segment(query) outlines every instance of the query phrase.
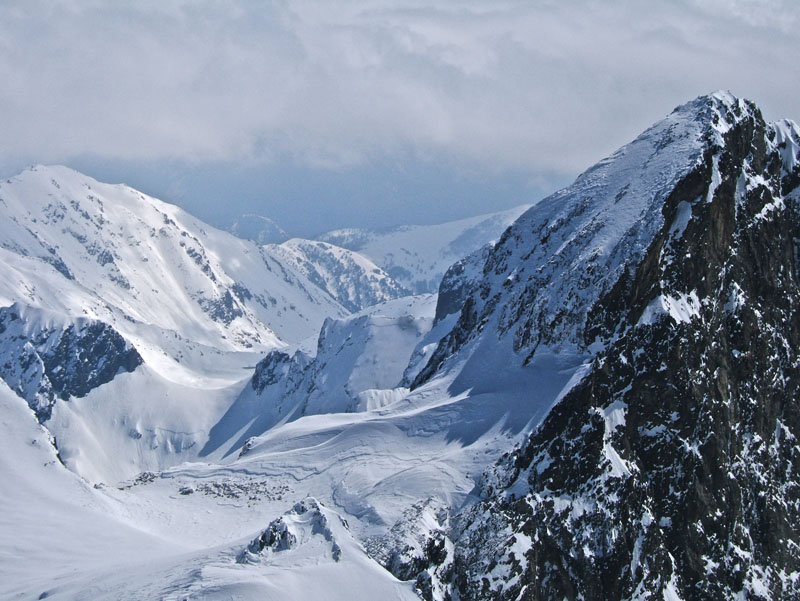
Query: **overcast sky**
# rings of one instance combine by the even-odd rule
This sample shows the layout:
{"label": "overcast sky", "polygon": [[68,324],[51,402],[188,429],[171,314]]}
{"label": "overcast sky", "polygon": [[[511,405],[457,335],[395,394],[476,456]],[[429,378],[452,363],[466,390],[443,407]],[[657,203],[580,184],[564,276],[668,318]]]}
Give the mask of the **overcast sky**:
{"label": "overcast sky", "polygon": [[65,163],[100,179],[130,183],[222,226],[238,211],[269,215],[295,234],[309,235],[332,227],[442,221],[534,201],[562,185],[688,99],[722,88],[758,102],[768,119],[800,118],[799,36],[800,4],[797,0],[637,0],[444,1],[374,0],[335,2],[20,0],[0,3],[0,175],[7,176],[32,163]]}

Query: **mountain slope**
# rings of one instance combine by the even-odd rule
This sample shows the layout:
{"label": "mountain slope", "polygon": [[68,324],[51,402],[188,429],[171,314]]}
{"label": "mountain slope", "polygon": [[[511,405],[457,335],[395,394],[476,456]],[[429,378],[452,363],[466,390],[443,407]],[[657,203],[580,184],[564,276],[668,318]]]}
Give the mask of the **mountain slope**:
{"label": "mountain slope", "polygon": [[342,229],[329,232],[320,236],[320,240],[355,251],[367,257],[384,270],[401,285],[417,294],[436,292],[443,274],[451,265],[484,245],[497,239],[502,233],[529,206],[521,206],[505,211],[436,225],[422,226],[403,226],[386,230]]}
{"label": "mountain slope", "polygon": [[9,307],[0,308],[0,376],[20,397],[26,399],[41,422],[49,419],[57,398],[69,399],[73,396],[82,397],[95,388],[112,380],[117,374],[133,372],[144,361],[134,347],[107,324],[82,318],[72,321],[58,315],[16,304]]}
{"label": "mountain slope", "polygon": [[668,195],[689,172],[703,160],[705,127],[701,106],[691,106],[677,111],[645,132],[633,142],[585,172],[572,185],[544,200],[521,216],[505,233],[491,253],[484,267],[485,276],[462,310],[460,323],[440,346],[431,364],[420,381],[439,368],[449,355],[456,353],[485,329],[490,329],[513,346],[514,351],[529,361],[538,347],[573,348],[588,355],[593,341],[585,330],[588,314],[601,297],[612,288],[623,274],[640,263],[650,243],[664,223],[662,207]]}
{"label": "mountain slope", "polygon": [[318,337],[315,355],[299,349],[292,354],[279,350],[272,351],[257,364],[252,379],[211,432],[211,438],[203,451],[203,455],[226,444],[230,452],[239,450],[248,438],[261,435],[276,425],[311,415],[372,411],[402,399],[409,391],[401,385],[412,354],[431,327],[435,298],[431,295],[399,299],[371,307],[354,316],[340,320],[326,319]]}
{"label": "mountain slope", "polygon": [[121,185],[105,185],[67,168],[37,166],[0,185],[0,212],[3,222],[0,240],[5,283],[2,295],[5,303],[18,301],[65,314],[99,319],[117,328],[124,335],[137,336],[138,330],[128,324],[139,323],[143,329],[159,328],[175,331],[195,342],[233,350],[273,346],[312,335],[326,316],[347,314],[335,302],[263,248],[209,227],[179,209]]}
{"label": "mountain slope", "polygon": [[[799,131],[792,122],[765,123],[755,105],[718,93],[686,104],[566,188],[525,213],[494,246],[473,254],[449,270],[435,322],[431,298],[425,306],[381,316],[379,308],[325,323],[316,354],[275,349],[260,362],[252,381],[241,360],[255,361],[256,353],[203,353],[216,378],[170,384],[146,362],[78,398],[56,403],[48,424],[80,444],[65,445],[61,458],[94,481],[118,482],[89,490],[132,524],[172,545],[146,566],[130,557],[126,569],[70,565],[69,581],[59,588],[29,572],[0,585],[26,598],[45,590],[51,598],[166,598],[408,598],[413,590],[423,599],[452,600],[561,599],[798,599],[798,404],[800,364]],[[66,330],[38,307],[48,338],[33,347],[43,364]],[[20,513],[13,532],[22,534],[37,517]],[[113,526],[107,535],[124,546],[126,535]],[[172,459],[147,464],[136,454],[151,455]],[[186,353],[197,374],[200,353]]]}
{"label": "mountain slope", "polygon": [[[3,560],[0,564],[0,596],[4,599],[88,599],[100,600],[205,599],[260,599],[305,600],[312,594],[332,599],[417,599],[409,583],[400,582],[370,559],[349,530],[343,518],[312,499],[302,499],[282,515],[225,544],[207,548],[193,540],[190,531],[210,527],[199,519],[217,506],[217,498],[197,511],[188,511],[194,521],[192,528],[176,529],[174,521],[163,537],[147,531],[147,521],[131,518],[138,508],[157,515],[163,511],[163,504],[155,508],[140,500],[122,505],[102,488],[92,487],[60,464],[44,429],[37,424],[26,405],[0,381],[0,469],[6,485],[0,487],[0,544]],[[263,533],[278,531],[281,526],[285,529],[284,545],[261,543]],[[147,487],[148,477],[144,474],[132,488]]]}
{"label": "mountain slope", "polygon": [[350,312],[305,275],[304,271],[279,253],[215,230],[176,208],[125,186],[103,184],[65,167],[36,167],[0,184],[0,335],[3,347],[0,375],[31,406],[57,439],[65,463],[92,481],[121,479],[146,469],[159,469],[196,455],[216,422],[239,393],[263,352],[316,335],[326,317],[344,317]]}
{"label": "mountain slope", "polygon": [[60,464],[46,431],[38,424],[23,400],[14,395],[4,383],[0,381],[0,473],[3,477],[3,485],[0,489],[0,547],[3,559],[0,563],[0,597],[5,599],[58,597],[58,592],[68,589],[86,592],[86,581],[75,588],[76,574],[89,572],[100,581],[109,573],[140,570],[143,574],[169,556],[185,552],[182,546],[144,531],[127,521],[124,510]]}
{"label": "mountain slope", "polygon": [[792,122],[765,123],[755,104],[720,93],[689,103],[579,179],[572,186],[525,214],[492,251],[480,290],[465,303],[458,326],[440,346],[427,374],[444,369],[483,337],[506,337],[527,363],[546,347],[576,348],[596,355],[585,377],[551,411],[526,442],[484,478],[482,502],[459,516],[452,566],[426,572],[451,582],[460,599],[767,599],[800,597],[798,542],[800,445],[800,313],[800,235],[800,130]]}
{"label": "mountain slope", "polygon": [[409,295],[408,291],[392,279],[381,269],[369,260],[355,252],[323,242],[295,238],[278,245],[270,246],[269,250],[293,267],[349,311],[357,312],[376,304]]}

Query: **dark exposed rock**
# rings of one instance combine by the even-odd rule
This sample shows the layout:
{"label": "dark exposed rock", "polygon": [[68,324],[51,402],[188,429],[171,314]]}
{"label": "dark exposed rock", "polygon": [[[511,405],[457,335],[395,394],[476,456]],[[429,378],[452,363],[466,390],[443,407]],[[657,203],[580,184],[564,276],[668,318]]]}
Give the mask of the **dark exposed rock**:
{"label": "dark exposed rock", "polygon": [[37,321],[29,322],[16,305],[0,309],[0,340],[3,350],[3,359],[0,365],[0,375],[15,392],[26,400],[41,421],[49,420],[56,398],[68,400],[72,397],[83,397],[95,388],[110,381],[119,373],[131,372],[143,362],[137,350],[109,325],[101,322],[84,320],[61,327],[49,325]]}
{"label": "dark exposed rock", "polygon": [[[49,264],[66,278],[69,280],[74,280],[75,278],[63,260],[56,254],[41,256],[42,260]],[[53,253],[55,249],[47,249]]]}
{"label": "dark exposed rock", "polygon": [[109,250],[105,249],[96,254],[95,258],[99,265],[103,266],[114,262],[114,256]]}
{"label": "dark exposed rock", "polygon": [[244,312],[239,303],[234,297],[228,289],[225,289],[221,296],[216,298],[211,298],[199,297],[198,302],[202,308],[213,320],[224,324],[228,326],[237,318],[243,316]]}
{"label": "dark exposed rock", "polygon": [[483,274],[483,267],[493,245],[486,245],[454,264],[446,271],[439,286],[436,310],[434,323],[438,323],[447,316],[460,311],[467,297],[475,292]]}
{"label": "dark exposed rock", "polygon": [[237,560],[240,563],[246,563],[251,556],[262,554],[265,549],[276,551],[281,551],[293,548],[296,544],[297,539],[294,534],[290,532],[283,518],[278,518],[272,522],[264,531],[249,544],[246,550],[242,552]]}
{"label": "dark exposed rock", "polygon": [[305,543],[310,536],[320,536],[329,544],[332,559],[337,562],[341,559],[342,550],[333,535],[327,518],[318,501],[311,497],[307,497],[293,506],[285,515],[274,520],[237,556],[237,563],[256,563],[264,556],[287,551]]}
{"label": "dark exposed rock", "polygon": [[445,585],[452,577],[453,543],[449,540],[447,532],[448,522],[448,512],[442,504],[431,498],[414,505],[404,512],[403,516],[386,535],[375,537],[367,541],[366,548],[370,555],[400,580],[413,580],[418,594],[426,601],[445,598],[450,599]]}
{"label": "dark exposed rock", "polygon": [[277,384],[287,376],[293,364],[292,357],[288,354],[277,350],[269,352],[257,365],[253,376],[251,380],[251,385],[254,390],[259,393],[263,391],[265,387]]}
{"label": "dark exposed rock", "polygon": [[[774,143],[781,130],[764,122],[757,108],[746,102],[717,102],[712,98],[698,103],[697,120],[723,119],[728,126],[707,130],[703,155],[663,194],[661,226],[645,247],[589,305],[572,313],[566,333],[579,332],[578,349],[598,349],[588,375],[554,407],[524,445],[504,458],[484,479],[483,501],[457,516],[453,535],[456,551],[450,589],[462,600],[762,599],[800,599],[800,480],[800,269],[797,244],[800,239],[800,196],[796,175],[798,138],[781,145]],[[441,346],[439,365],[473,337],[494,310],[489,284],[483,305],[477,292],[466,301],[459,326]],[[517,351],[528,353],[560,327],[543,332],[529,319],[532,307],[545,306],[530,287],[515,296],[531,305],[504,313],[524,321]],[[503,240],[487,263],[487,271],[502,264]],[[519,332],[517,320],[500,320],[502,332]],[[704,111],[705,103],[715,103],[717,111]]]}

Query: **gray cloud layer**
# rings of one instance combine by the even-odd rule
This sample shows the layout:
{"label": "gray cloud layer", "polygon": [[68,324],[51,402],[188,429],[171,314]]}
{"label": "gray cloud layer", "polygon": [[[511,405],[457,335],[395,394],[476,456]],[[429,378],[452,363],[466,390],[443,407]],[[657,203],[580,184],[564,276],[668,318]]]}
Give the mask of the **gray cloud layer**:
{"label": "gray cloud layer", "polygon": [[510,169],[553,174],[574,173],[612,151],[677,104],[721,87],[760,102],[770,117],[800,117],[800,79],[797,75],[799,3],[794,0],[695,0],[455,1],[369,0],[358,2],[144,1],[128,2],[22,0],[4,2],[0,10],[0,119],[3,158],[24,157],[43,162],[66,162],[79,155],[138,161],[291,161],[299,165],[339,168],[402,156],[498,171]]}

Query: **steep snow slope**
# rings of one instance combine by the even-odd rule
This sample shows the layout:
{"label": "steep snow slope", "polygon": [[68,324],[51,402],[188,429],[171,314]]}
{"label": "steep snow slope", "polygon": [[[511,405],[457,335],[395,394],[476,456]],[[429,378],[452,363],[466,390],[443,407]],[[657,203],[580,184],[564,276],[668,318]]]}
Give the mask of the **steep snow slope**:
{"label": "steep snow slope", "polygon": [[277,424],[315,414],[357,412],[378,409],[405,397],[409,390],[402,387],[404,373],[415,350],[431,326],[436,299],[433,295],[404,298],[373,306],[354,316],[341,320],[326,320],[319,335],[315,355],[300,349],[291,354],[281,350],[272,351],[257,365],[252,380],[211,433],[211,438],[203,453],[209,453],[224,444],[230,451],[238,451],[248,438],[262,434]]}
{"label": "steep snow slope", "polygon": [[[4,383],[0,382],[0,472],[3,484],[0,488],[0,557],[0,598],[12,599],[58,598],[58,591],[72,588],[78,574],[101,580],[103,573],[140,568],[145,573],[169,556],[184,552],[183,545],[149,534],[126,522],[124,509],[91,487],[60,464],[46,432],[36,421],[24,401],[12,393]],[[89,594],[85,578],[79,587]]]}
{"label": "steep snow slope", "polygon": [[634,141],[586,171],[572,185],[542,201],[519,218],[493,249],[484,268],[485,276],[463,307],[459,324],[442,343],[420,381],[437,370],[450,355],[463,356],[457,352],[487,328],[508,341],[523,360],[529,361],[540,347],[571,348],[590,355],[590,347],[595,340],[586,324],[589,313],[598,300],[614,286],[622,274],[640,263],[651,242],[664,223],[662,208],[667,197],[675,187],[703,158],[711,107],[697,103],[683,107],[650,128]]}
{"label": "steep snow slope", "polygon": [[403,226],[387,230],[341,229],[323,234],[321,240],[356,251],[367,257],[383,269],[400,284],[416,293],[436,292],[443,275],[450,265],[488,243],[497,239],[508,226],[530,206],[526,205],[500,212],[431,226]]}
{"label": "steep snow slope", "polygon": [[124,337],[146,341],[163,336],[160,330],[173,331],[194,342],[228,350],[275,347],[282,341],[296,341],[314,333],[326,316],[347,314],[342,307],[265,249],[207,226],[179,209],[124,186],[103,184],[67,168],[38,166],[0,185],[0,253],[4,286],[0,293],[3,303],[21,302],[72,316],[84,316],[113,325]]}
{"label": "steep snow slope", "polygon": [[278,245],[271,246],[269,250],[281,258],[328,294],[349,311],[357,312],[375,304],[409,295],[408,291],[396,282],[367,258],[352,251],[323,242],[299,239],[295,238]]}

